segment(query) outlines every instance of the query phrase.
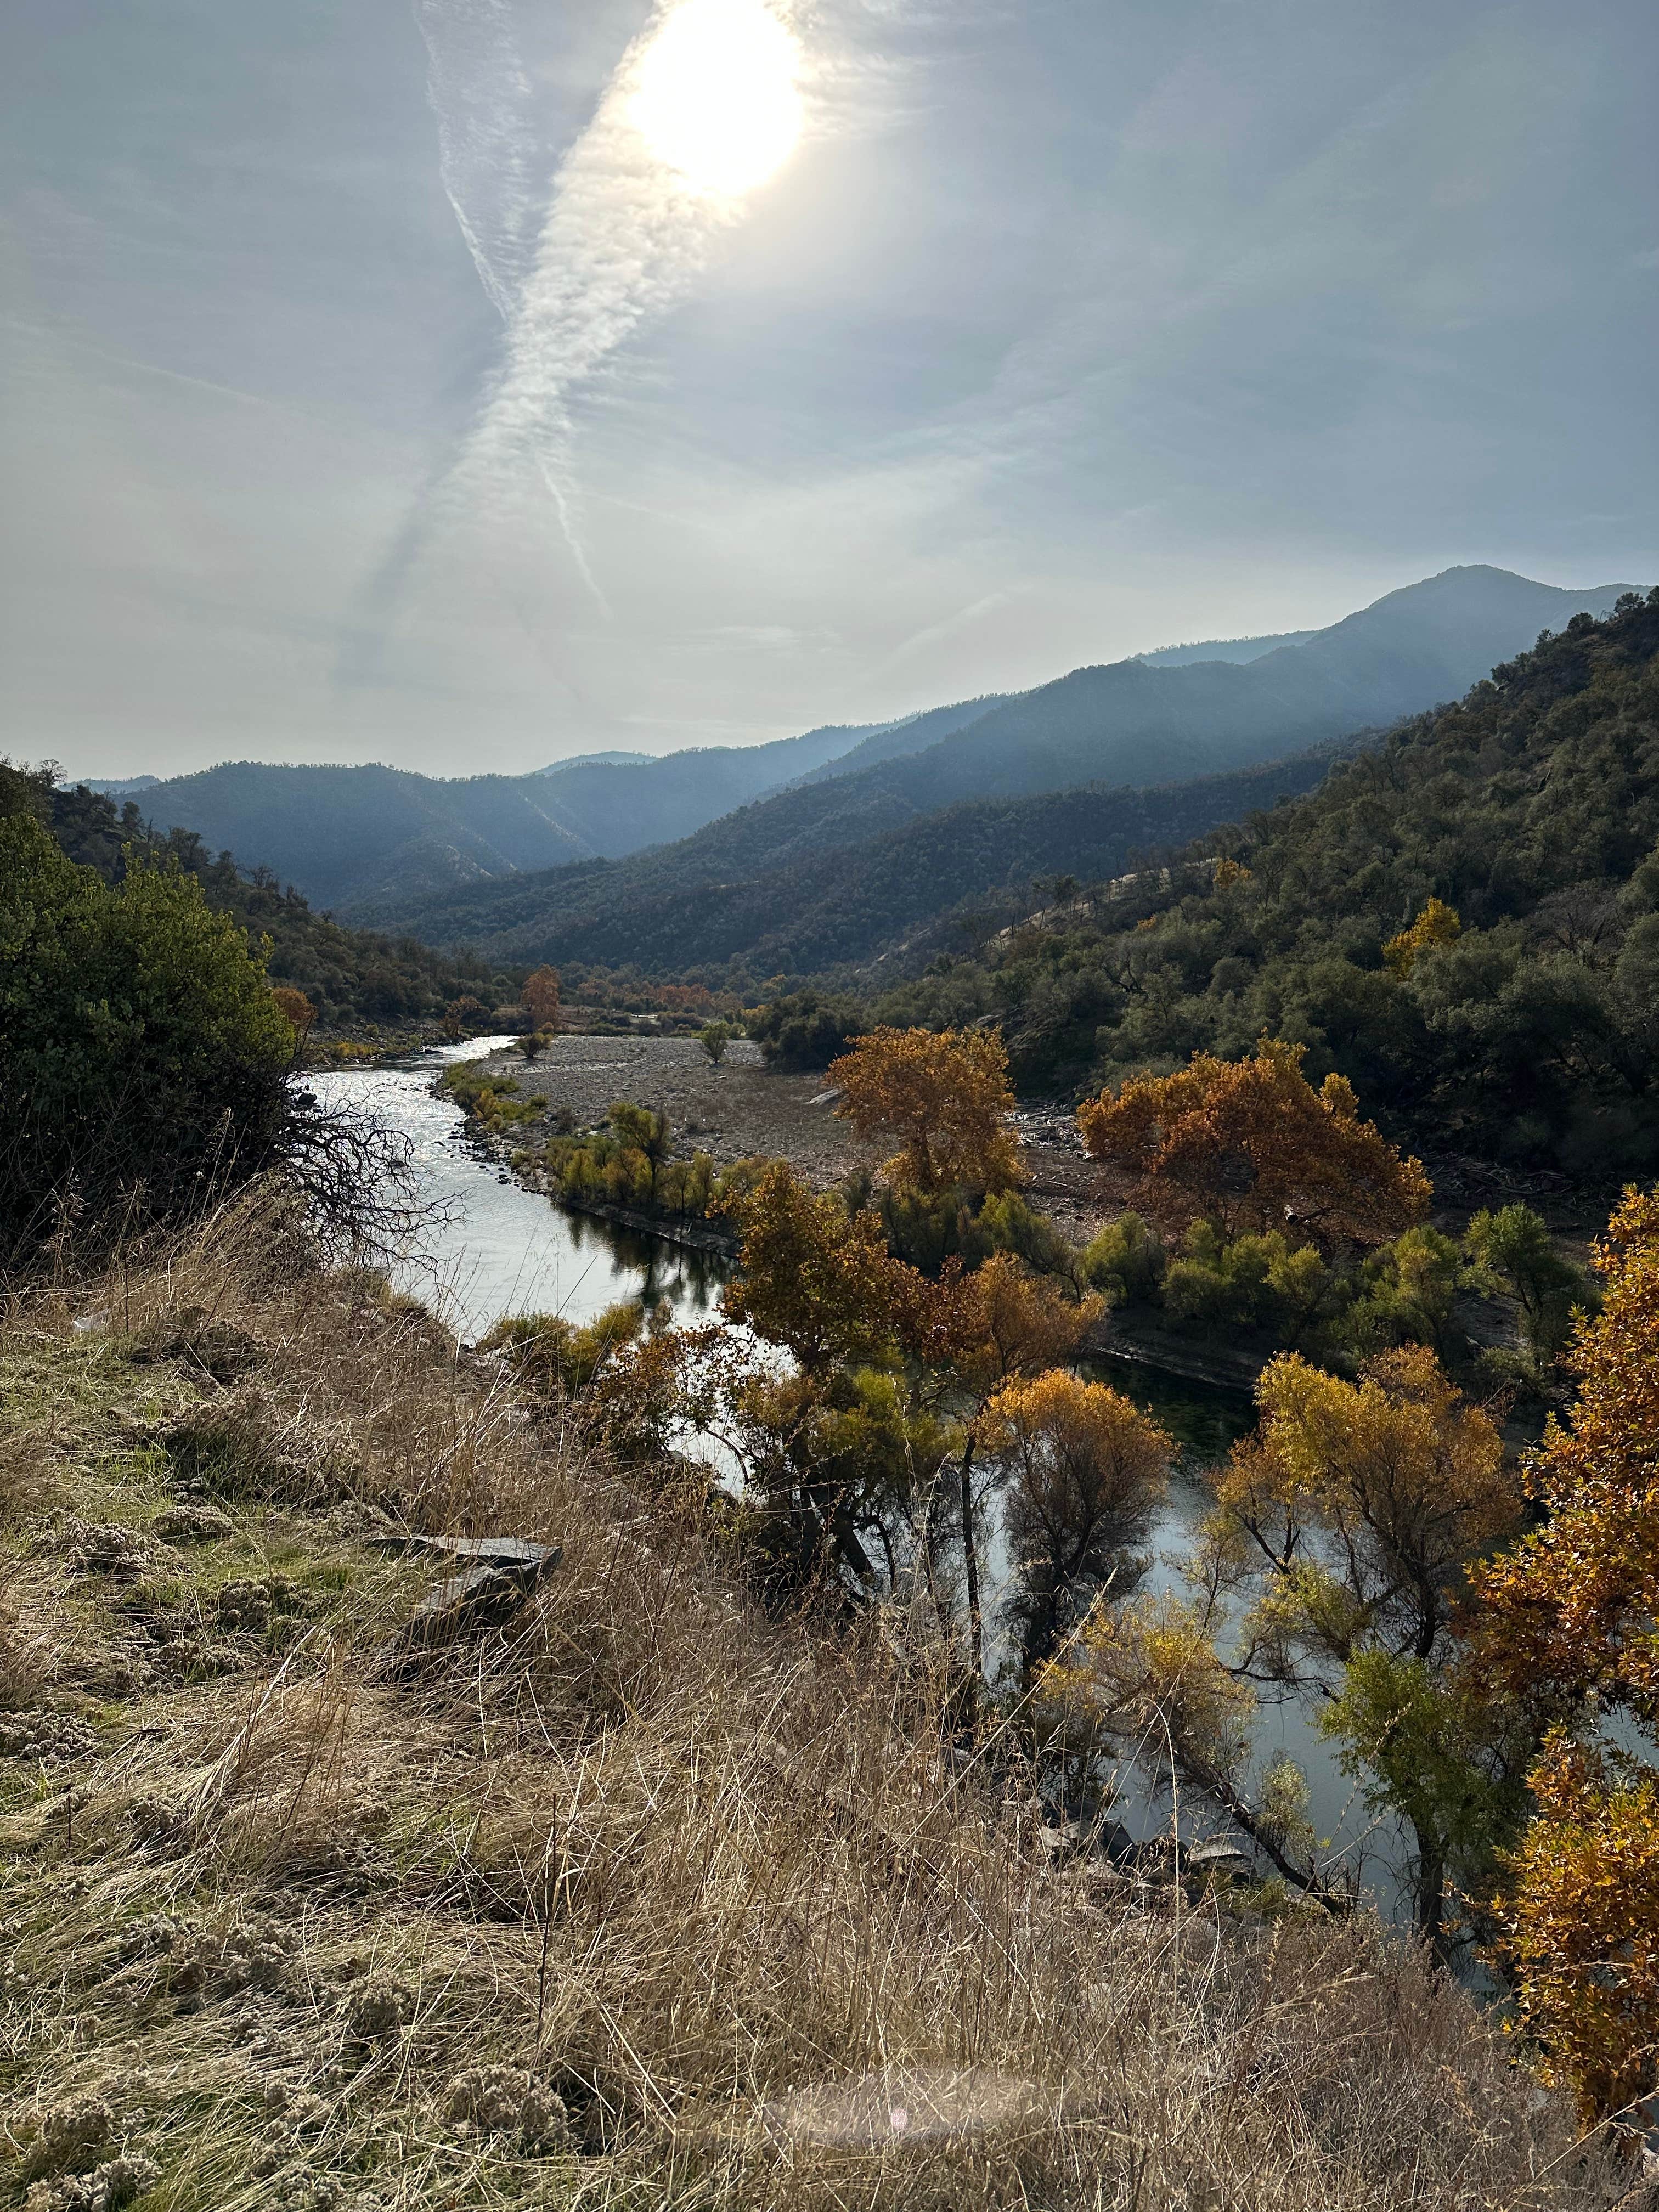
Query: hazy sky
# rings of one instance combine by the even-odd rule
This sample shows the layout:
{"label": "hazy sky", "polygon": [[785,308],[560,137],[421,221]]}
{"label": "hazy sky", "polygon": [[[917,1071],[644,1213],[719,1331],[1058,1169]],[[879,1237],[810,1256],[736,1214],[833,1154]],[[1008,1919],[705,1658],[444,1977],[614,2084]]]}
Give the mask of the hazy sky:
{"label": "hazy sky", "polygon": [[1659,137],[1652,125],[1659,13],[1645,0],[10,0],[0,34],[0,747],[107,775],[232,758],[385,759],[444,774],[530,768],[571,750],[744,741],[1018,685],[1166,641],[1315,624],[1452,562],[1487,559],[1562,584],[1659,578]]}

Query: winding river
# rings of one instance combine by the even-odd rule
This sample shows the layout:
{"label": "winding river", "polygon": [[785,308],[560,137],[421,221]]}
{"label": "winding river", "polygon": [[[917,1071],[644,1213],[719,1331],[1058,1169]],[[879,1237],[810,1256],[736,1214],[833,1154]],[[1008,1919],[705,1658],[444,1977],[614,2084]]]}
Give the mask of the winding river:
{"label": "winding river", "polygon": [[[325,1103],[355,1107],[402,1132],[410,1146],[420,1198],[433,1208],[416,1249],[404,1255],[393,1271],[398,1286],[430,1305],[464,1340],[475,1340],[507,1314],[550,1311],[581,1322],[622,1299],[667,1304],[678,1322],[714,1315],[724,1272],[719,1259],[567,1210],[512,1182],[469,1138],[463,1111],[431,1085],[446,1063],[480,1057],[511,1040],[480,1038],[430,1049],[392,1066],[322,1071],[307,1080]],[[1152,1540],[1156,1554],[1146,1587],[1176,1591],[1206,1502],[1201,1476],[1253,1423],[1249,1399],[1115,1360],[1091,1370],[1148,1408],[1179,1442],[1181,1459]],[[1400,1908],[1399,1839],[1391,1825],[1373,1823],[1298,1705],[1290,1701],[1261,1706],[1257,1734],[1261,1762],[1285,1753],[1304,1769],[1311,1791],[1310,1814],[1320,1839],[1348,1852],[1364,1885],[1390,1915]],[[1169,1806],[1126,1774],[1121,1816],[1140,1833],[1168,1832]],[[989,1543],[988,1609],[994,1612],[998,1566],[1006,1559],[994,1532]]]}

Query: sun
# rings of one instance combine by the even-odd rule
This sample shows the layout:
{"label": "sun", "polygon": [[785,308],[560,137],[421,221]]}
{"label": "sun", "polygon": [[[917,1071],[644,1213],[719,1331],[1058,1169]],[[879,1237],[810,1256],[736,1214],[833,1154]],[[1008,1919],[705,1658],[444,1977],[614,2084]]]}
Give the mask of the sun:
{"label": "sun", "polygon": [[641,57],[628,116],[655,157],[695,191],[711,196],[738,196],[764,182],[790,155],[801,132],[802,105],[796,82],[800,48],[791,33],[761,0],[680,0]]}

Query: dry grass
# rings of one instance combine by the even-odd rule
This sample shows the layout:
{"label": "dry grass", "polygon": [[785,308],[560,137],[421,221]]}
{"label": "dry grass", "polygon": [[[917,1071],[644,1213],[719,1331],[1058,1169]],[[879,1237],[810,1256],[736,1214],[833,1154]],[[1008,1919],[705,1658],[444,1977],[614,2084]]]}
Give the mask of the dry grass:
{"label": "dry grass", "polygon": [[[1017,1769],[957,1776],[940,1756],[940,1698],[893,1620],[848,1637],[757,1613],[710,1529],[528,1419],[496,1369],[455,1360],[444,1340],[368,1282],[249,1266],[267,1233],[253,1208],[161,1263],[13,1312],[0,1337],[0,1729],[6,1914],[3,1998],[12,2203],[196,2208],[546,2206],[1024,2207],[1242,2212],[1605,2207],[1620,2184],[1467,2001],[1369,1925],[1236,1918],[1215,1901],[1135,1894],[1099,1871],[1046,1863]],[[375,1541],[388,1525],[551,1538],[562,1566],[514,1619],[398,1680],[374,1660],[428,1571]]]}

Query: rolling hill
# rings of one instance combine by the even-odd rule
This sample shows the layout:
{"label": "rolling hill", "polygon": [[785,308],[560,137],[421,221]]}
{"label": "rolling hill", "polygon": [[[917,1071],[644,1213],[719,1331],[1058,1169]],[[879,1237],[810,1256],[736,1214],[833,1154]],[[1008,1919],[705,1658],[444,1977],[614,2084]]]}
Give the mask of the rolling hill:
{"label": "rolling hill", "polygon": [[[1027,695],[945,712],[960,719],[921,750],[860,766],[860,745],[823,772],[718,819],[678,844],[632,855],[608,869],[559,870],[528,878],[357,907],[357,919],[406,929],[432,943],[487,947],[495,957],[629,961],[656,972],[734,961],[748,973],[792,972],[870,957],[893,934],[1037,869],[1109,873],[1131,850],[1190,838],[1265,799],[1230,796],[1229,779],[1273,759],[1299,777],[1301,756],[1458,693],[1530,641],[1544,618],[1610,606],[1620,587],[1566,592],[1490,569],[1457,569],[1395,593],[1297,647],[1277,647],[1245,664],[1204,661],[1160,671],[1137,661],[1080,671]],[[1023,811],[1011,802],[1085,790],[1074,836],[1065,805]],[[943,809],[963,808],[959,860],[951,830],[915,826]],[[1209,798],[1172,799],[1169,786],[1198,781]],[[891,866],[918,871],[899,896],[885,871]],[[925,715],[906,734],[932,734]],[[1001,821],[1005,845],[985,830]]]}
{"label": "rolling hill", "polygon": [[1136,787],[1221,773],[1292,754],[1455,696],[1494,663],[1577,611],[1606,611],[1620,586],[1567,592],[1487,568],[1456,568],[1398,592],[1297,643],[1241,639],[1078,671],[1018,696],[979,698],[879,725],[825,727],[756,747],[696,748],[643,762],[586,757],[531,775],[435,779],[384,766],[310,767],[236,763],[146,787],[143,805],[158,828],[193,830],[210,848],[273,871],[318,904],[419,931],[448,927],[442,902],[455,889],[495,883],[515,901],[520,878],[597,858],[617,858],[682,841],[760,800],[778,811],[744,828],[729,860],[723,834],[684,862],[697,881],[732,865],[756,871],[785,864],[793,852],[848,844],[947,805],[1096,785]]}

